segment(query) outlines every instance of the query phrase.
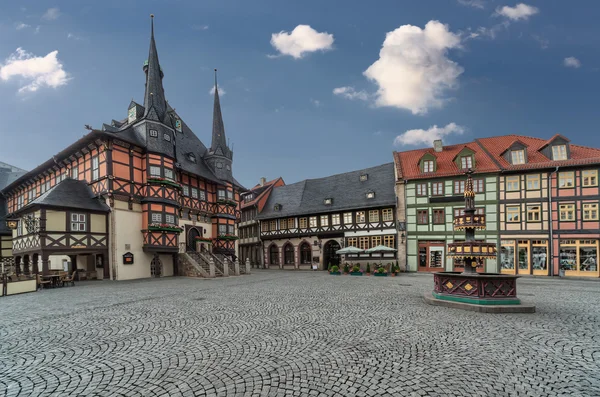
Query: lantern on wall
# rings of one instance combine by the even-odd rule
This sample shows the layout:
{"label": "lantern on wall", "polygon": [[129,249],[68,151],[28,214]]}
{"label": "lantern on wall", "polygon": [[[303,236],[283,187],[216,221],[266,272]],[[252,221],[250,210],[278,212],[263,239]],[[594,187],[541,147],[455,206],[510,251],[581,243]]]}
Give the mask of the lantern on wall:
{"label": "lantern on wall", "polygon": [[14,230],[18,227],[19,219],[13,218],[7,218],[6,220],[6,224],[9,230]]}

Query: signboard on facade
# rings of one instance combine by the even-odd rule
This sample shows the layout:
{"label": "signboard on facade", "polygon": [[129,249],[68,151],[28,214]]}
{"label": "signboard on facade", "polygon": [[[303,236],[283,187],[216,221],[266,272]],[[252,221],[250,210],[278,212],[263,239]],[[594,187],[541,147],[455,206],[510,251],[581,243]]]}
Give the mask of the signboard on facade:
{"label": "signboard on facade", "polygon": [[88,247],[85,245],[73,245],[69,248],[76,249],[83,249]]}
{"label": "signboard on facade", "polygon": [[128,252],[123,255],[123,264],[125,265],[129,265],[134,264],[134,255],[130,252]]}

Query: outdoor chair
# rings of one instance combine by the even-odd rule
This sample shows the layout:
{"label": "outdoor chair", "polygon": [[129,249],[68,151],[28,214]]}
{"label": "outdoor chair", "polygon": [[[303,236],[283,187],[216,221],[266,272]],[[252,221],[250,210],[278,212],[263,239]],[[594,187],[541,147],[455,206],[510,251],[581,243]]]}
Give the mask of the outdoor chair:
{"label": "outdoor chair", "polygon": [[68,274],[64,276],[61,280],[63,284],[63,286],[69,283],[73,286],[74,286],[74,282],[77,270],[76,270],[71,274],[70,278]]}
{"label": "outdoor chair", "polygon": [[37,278],[38,289],[44,287],[44,285],[51,285],[51,280],[43,280],[40,274],[39,275],[38,273]]}

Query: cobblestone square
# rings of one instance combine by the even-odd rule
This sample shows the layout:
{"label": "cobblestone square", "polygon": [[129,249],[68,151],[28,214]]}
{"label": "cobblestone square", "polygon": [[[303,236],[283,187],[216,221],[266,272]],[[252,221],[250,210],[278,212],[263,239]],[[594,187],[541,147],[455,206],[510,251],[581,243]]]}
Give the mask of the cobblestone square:
{"label": "cobblestone square", "polygon": [[546,279],[519,279],[519,297],[538,305],[536,314],[485,314],[428,306],[423,301],[423,292],[433,289],[431,275],[404,274],[396,278],[332,276],[322,272],[282,271],[257,271],[253,275],[212,280],[170,278],[124,282],[87,282],[68,287],[0,299],[0,395],[15,396],[411,396],[549,396],[553,395],[600,396],[600,282]]}

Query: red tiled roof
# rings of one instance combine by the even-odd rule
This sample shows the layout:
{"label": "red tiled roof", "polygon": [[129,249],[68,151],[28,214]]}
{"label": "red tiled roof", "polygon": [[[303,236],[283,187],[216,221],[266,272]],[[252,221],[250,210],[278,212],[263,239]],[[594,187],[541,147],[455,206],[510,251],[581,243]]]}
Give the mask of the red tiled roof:
{"label": "red tiled roof", "polygon": [[258,184],[249,190],[257,195],[255,197],[253,200],[247,202],[243,200],[241,201],[240,208],[246,208],[256,204],[264,195],[271,190],[273,186],[277,184],[280,180],[282,184],[286,184],[281,177],[275,179],[267,182],[263,185]]}
{"label": "red tiled roof", "polygon": [[[395,160],[399,178],[410,180],[411,179],[420,179],[451,176],[464,174],[465,170],[460,169],[455,163],[454,160],[459,153],[466,147],[473,151],[475,159],[474,169],[475,173],[481,173],[496,172],[500,170],[494,162],[476,142],[471,142],[454,145],[444,146],[442,152],[437,152],[432,148],[421,149],[402,152],[395,152]],[[428,173],[421,172],[419,165],[419,160],[426,154],[432,154],[436,159],[436,172]]]}

